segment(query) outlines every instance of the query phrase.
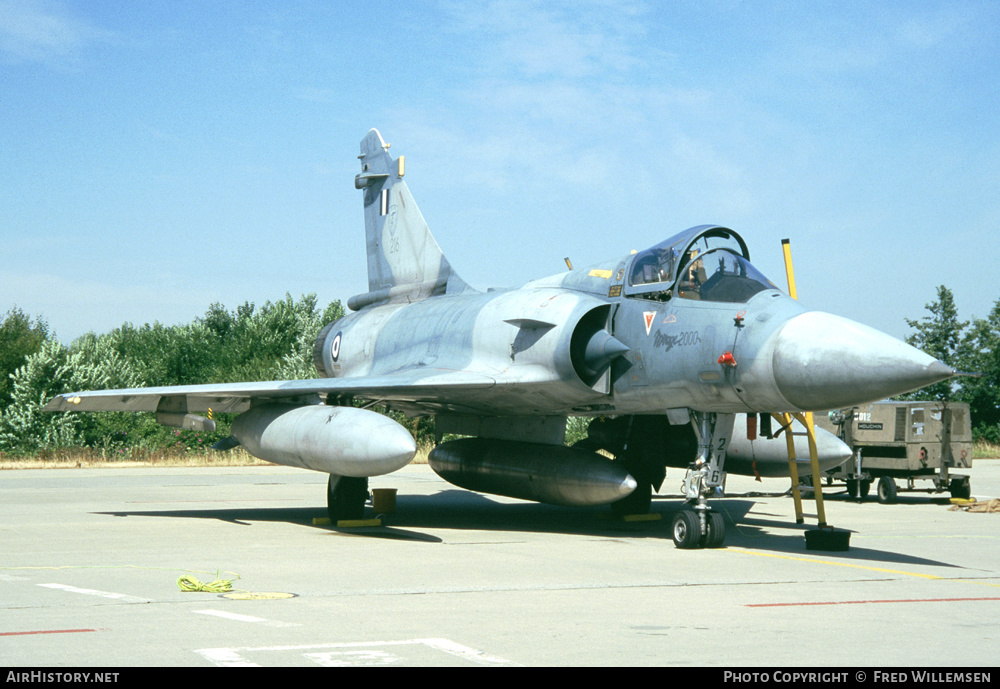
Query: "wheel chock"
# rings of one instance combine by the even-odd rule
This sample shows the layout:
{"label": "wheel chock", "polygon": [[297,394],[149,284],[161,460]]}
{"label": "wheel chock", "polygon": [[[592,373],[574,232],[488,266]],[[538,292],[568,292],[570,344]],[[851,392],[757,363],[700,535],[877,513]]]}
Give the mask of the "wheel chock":
{"label": "wheel chock", "polygon": [[649,513],[645,514],[627,514],[620,517],[623,522],[639,522],[656,521],[661,520],[662,516],[658,513]]}
{"label": "wheel chock", "polygon": [[[349,520],[340,520],[336,522],[335,526],[339,528],[369,527],[382,525],[382,518],[375,518],[373,519]],[[312,522],[314,526],[319,525],[329,525],[333,523],[328,517],[314,518]]]}
{"label": "wheel chock", "polygon": [[382,525],[382,521],[379,517],[372,519],[350,520],[340,520],[335,524],[339,528],[371,527],[377,527]]}
{"label": "wheel chock", "polygon": [[850,531],[835,529],[831,527],[821,527],[816,529],[805,531],[806,550],[837,551],[849,551]]}

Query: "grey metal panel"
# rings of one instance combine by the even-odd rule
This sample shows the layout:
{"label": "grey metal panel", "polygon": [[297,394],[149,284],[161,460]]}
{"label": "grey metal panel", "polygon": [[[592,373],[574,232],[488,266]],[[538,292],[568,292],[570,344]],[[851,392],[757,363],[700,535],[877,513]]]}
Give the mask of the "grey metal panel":
{"label": "grey metal panel", "polygon": [[453,395],[460,398],[465,394],[475,397],[477,393],[491,389],[497,382],[492,378],[476,373],[430,369],[419,374],[394,375],[377,377],[255,382],[123,389],[66,393],[55,397],[44,407],[44,411],[120,411],[155,412],[163,397],[183,397],[188,411],[203,412],[209,409],[221,413],[246,411],[252,399],[291,400],[324,394],[353,395],[368,399],[433,399]]}

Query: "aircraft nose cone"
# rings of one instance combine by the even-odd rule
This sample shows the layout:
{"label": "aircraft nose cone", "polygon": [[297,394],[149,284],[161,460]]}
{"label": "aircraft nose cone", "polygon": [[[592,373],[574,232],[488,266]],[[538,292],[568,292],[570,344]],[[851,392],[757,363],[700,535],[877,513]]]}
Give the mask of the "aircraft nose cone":
{"label": "aircraft nose cone", "polygon": [[830,314],[819,312],[808,312],[790,319],[778,333],[773,358],[775,381],[782,395],[799,409],[816,411],[853,406],[879,400],[923,387],[957,375],[955,369],[903,342],[862,324]]}

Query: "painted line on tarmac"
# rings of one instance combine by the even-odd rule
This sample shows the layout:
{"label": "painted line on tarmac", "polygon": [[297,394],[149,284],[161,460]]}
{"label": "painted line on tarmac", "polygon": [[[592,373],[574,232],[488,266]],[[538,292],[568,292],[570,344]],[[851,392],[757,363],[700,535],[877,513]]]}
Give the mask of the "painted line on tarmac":
{"label": "painted line on tarmac", "polygon": [[916,573],[907,571],[884,568],[848,563],[836,562],[818,559],[758,552],[734,547],[729,547],[725,550],[757,556],[821,564],[849,568],[860,569],[892,574],[897,574],[933,580],[946,579],[942,576]]}
{"label": "painted line on tarmac", "polygon": [[948,581],[952,581],[992,587],[1000,587],[1000,584],[974,580],[968,579],[951,579]]}
{"label": "painted line on tarmac", "polygon": [[64,629],[60,630],[41,630],[17,632],[0,632],[0,637],[11,636],[31,635],[50,634],[77,633],[89,632],[108,631],[107,629]]}
{"label": "painted line on tarmac", "polygon": [[[260,667],[255,663],[247,659],[244,654],[264,652],[296,653],[318,664],[327,666],[380,665],[402,662],[404,659],[381,650],[390,647],[421,646],[482,665],[518,665],[512,661],[442,638],[428,638],[396,641],[379,641],[347,642],[309,645],[198,649],[193,651],[220,667]],[[280,663],[283,659],[279,656],[276,660]]]}
{"label": "painted line on tarmac", "polygon": [[[735,547],[729,547],[724,550],[759,556],[851,568],[869,570],[883,573],[896,574],[920,578],[993,587],[1000,587],[1000,584],[964,578],[958,579],[899,570],[825,560],[751,551]],[[874,602],[916,602],[949,601],[983,601],[1000,600],[1000,598],[992,597],[984,597],[982,598],[960,598],[952,599],[946,598],[936,599],[869,601],[857,601],[861,603]],[[764,605],[748,607],[765,607]],[[809,605],[809,603],[803,603],[800,605]],[[851,600],[844,603],[853,603]]]}
{"label": "painted line on tarmac", "polygon": [[215,499],[193,500],[165,500],[125,501],[128,504],[134,504],[138,505],[147,504],[173,504],[236,503],[265,502],[305,502],[305,500],[300,498],[292,498],[288,499],[282,498],[260,498],[256,499]]}
{"label": "painted line on tarmac", "polygon": [[779,603],[745,604],[744,607],[758,608],[769,607],[823,606],[838,605],[876,604],[893,603],[922,603],[945,602],[959,602],[1000,601],[1000,597],[970,597],[966,598],[941,598],[864,600],[842,601],[801,602],[791,603]]}
{"label": "painted line on tarmac", "polygon": [[66,591],[69,592],[100,597],[117,600],[129,603],[151,603],[153,600],[124,594],[81,588],[55,583],[49,583],[47,584],[38,584],[38,586]]}
{"label": "painted line on tarmac", "polygon": [[198,610],[192,611],[196,614],[208,615],[239,622],[250,623],[260,623],[267,626],[278,627],[297,627],[302,625],[298,623],[289,623],[270,620],[253,616],[216,610],[206,609],[204,610]]}

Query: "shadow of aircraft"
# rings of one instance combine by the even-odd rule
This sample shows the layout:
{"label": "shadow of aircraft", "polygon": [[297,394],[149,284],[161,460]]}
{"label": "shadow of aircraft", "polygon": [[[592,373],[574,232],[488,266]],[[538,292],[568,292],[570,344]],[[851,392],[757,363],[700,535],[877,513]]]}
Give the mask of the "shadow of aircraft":
{"label": "shadow of aircraft", "polygon": [[[685,506],[681,496],[655,496],[651,511],[652,520],[628,521],[613,517],[607,509],[559,507],[524,501],[499,501],[485,495],[465,490],[447,489],[432,495],[398,495],[396,513],[383,516],[383,526],[355,528],[313,522],[328,516],[322,507],[218,508],[143,511],[123,510],[95,513],[118,517],[138,516],[183,519],[210,519],[250,527],[255,522],[285,523],[306,526],[345,536],[442,544],[446,539],[428,532],[432,530],[543,533],[612,538],[649,538],[670,541],[673,515]],[[712,501],[713,507],[724,515],[727,528],[727,545],[761,552],[830,558],[845,562],[887,566],[929,566],[965,569],[945,562],[875,549],[853,547],[847,551],[806,551],[804,533],[816,526],[795,524],[791,518],[751,512],[757,502],[750,498],[730,497]],[[376,516],[370,507],[366,507],[367,517]]]}

